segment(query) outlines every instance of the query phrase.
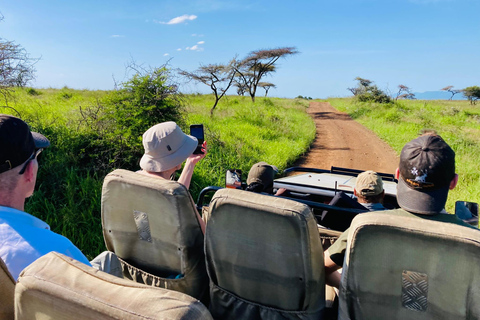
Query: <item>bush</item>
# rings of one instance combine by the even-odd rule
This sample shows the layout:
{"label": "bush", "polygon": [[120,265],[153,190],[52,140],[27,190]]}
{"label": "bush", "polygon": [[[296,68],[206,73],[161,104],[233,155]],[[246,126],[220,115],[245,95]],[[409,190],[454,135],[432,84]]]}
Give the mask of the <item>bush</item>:
{"label": "bush", "polygon": [[181,95],[177,90],[177,86],[169,83],[169,72],[167,68],[162,67],[135,73],[132,78],[121,84],[119,89],[113,91],[95,105],[81,110],[82,115],[86,129],[85,138],[80,137],[77,142],[80,146],[79,150],[85,150],[82,158],[97,170],[106,171],[120,167],[127,169],[133,169],[137,165],[140,158],[143,153],[142,136],[147,129],[155,124],[167,121],[175,121],[178,125],[183,125],[182,114],[183,106]]}
{"label": "bush", "polygon": [[390,97],[376,86],[369,80],[358,77],[355,79],[359,82],[356,88],[348,88],[354,95],[358,101],[363,102],[389,103],[393,102]]}
{"label": "bush", "polygon": [[480,99],[480,87],[478,86],[471,86],[464,89],[463,88],[463,93],[467,98],[470,102],[470,104],[476,104],[476,101]]}
{"label": "bush", "polygon": [[27,94],[34,96],[40,95],[41,93],[41,92],[36,90],[33,88],[27,88],[25,89]]}

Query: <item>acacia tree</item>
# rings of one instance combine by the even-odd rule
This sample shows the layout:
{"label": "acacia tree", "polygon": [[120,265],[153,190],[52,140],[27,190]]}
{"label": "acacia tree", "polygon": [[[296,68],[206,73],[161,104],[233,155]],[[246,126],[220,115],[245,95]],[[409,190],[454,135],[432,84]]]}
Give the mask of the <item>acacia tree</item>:
{"label": "acacia tree", "polygon": [[237,63],[234,58],[228,65],[218,64],[211,64],[199,67],[195,72],[188,72],[183,70],[179,70],[179,74],[191,80],[203,83],[209,86],[213,92],[215,97],[215,101],[210,111],[211,116],[219,101],[226,93],[232,84],[234,80],[236,72],[236,68],[235,67]]}
{"label": "acacia tree", "polygon": [[462,90],[463,94],[465,95],[470,102],[470,104],[476,104],[476,101],[480,99],[480,87],[478,86],[471,86]]}
{"label": "acacia tree", "polygon": [[448,86],[447,86],[441,89],[441,91],[446,91],[451,93],[452,94],[449,100],[452,100],[455,94],[457,94],[463,91],[461,90],[453,89],[454,86],[450,86],[452,85]]}
{"label": "acacia tree", "polygon": [[242,84],[239,83],[235,81],[233,85],[238,89],[236,91],[239,96],[244,96],[244,95],[246,91],[246,87]]}
{"label": "acacia tree", "polygon": [[353,88],[346,88],[351,91],[358,100],[358,101],[363,102],[371,101],[379,103],[390,103],[391,99],[386,93],[381,90],[375,85],[374,86],[373,81],[359,77],[354,78],[358,83],[357,87]]}
{"label": "acacia tree", "polygon": [[[25,49],[21,46],[12,41],[10,41],[0,38],[0,92],[4,97],[6,101],[10,91],[14,87],[23,87],[29,82],[34,79],[35,70],[34,65],[40,59],[35,59],[31,58]],[[3,17],[0,13],[0,21],[4,20]]]}
{"label": "acacia tree", "polygon": [[399,91],[398,89],[395,100],[402,99],[415,99],[415,95],[412,93],[410,88],[404,85],[398,85]]}
{"label": "acacia tree", "polygon": [[284,48],[268,49],[253,51],[237,64],[235,70],[237,74],[236,80],[239,85],[246,89],[250,96],[253,102],[255,102],[255,97],[258,86],[263,76],[276,71],[275,63],[281,58],[298,53],[295,47],[282,47]]}
{"label": "acacia tree", "polygon": [[260,82],[259,81],[258,86],[263,88],[265,91],[265,97],[266,97],[270,88],[274,88],[276,87],[273,83],[265,82]]}

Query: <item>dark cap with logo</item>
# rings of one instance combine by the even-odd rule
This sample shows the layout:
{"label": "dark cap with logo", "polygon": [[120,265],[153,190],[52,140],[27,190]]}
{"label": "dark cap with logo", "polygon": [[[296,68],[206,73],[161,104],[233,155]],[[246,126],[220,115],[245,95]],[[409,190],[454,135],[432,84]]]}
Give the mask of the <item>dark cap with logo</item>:
{"label": "dark cap with logo", "polygon": [[438,135],[423,135],[407,143],[401,151],[399,168],[400,174],[397,190],[397,201],[402,208],[410,212],[421,214],[437,214],[443,210],[447,199],[450,183],[455,176],[455,153],[447,143]]}
{"label": "dark cap with logo", "polygon": [[35,132],[31,132],[27,124],[20,119],[9,115],[0,114],[0,174],[16,167],[22,164],[30,158],[36,149],[49,147],[50,143],[49,140],[41,134]]}

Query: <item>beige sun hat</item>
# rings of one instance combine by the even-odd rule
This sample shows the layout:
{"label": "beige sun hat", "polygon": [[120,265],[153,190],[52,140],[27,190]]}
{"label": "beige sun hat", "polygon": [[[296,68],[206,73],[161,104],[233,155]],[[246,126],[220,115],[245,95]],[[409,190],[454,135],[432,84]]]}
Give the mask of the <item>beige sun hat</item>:
{"label": "beige sun hat", "polygon": [[356,179],[355,189],[360,195],[365,196],[375,196],[383,192],[383,182],[381,176],[373,171],[369,170],[359,174]]}
{"label": "beige sun hat", "polygon": [[140,167],[144,170],[151,172],[161,172],[171,169],[184,162],[193,152],[196,148],[198,143],[195,137],[185,134],[175,122],[170,121],[155,125],[146,131],[143,135],[143,144],[145,152],[140,161]]}

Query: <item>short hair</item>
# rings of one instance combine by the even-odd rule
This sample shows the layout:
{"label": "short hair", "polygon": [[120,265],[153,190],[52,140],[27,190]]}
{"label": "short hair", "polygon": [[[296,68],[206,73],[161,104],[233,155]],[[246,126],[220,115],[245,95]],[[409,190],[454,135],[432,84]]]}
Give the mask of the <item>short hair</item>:
{"label": "short hair", "polygon": [[17,186],[21,176],[17,173],[22,169],[18,168],[14,168],[11,170],[7,171],[0,174],[0,195],[1,195],[5,196],[10,194],[14,191]]}
{"label": "short hair", "polygon": [[384,192],[383,190],[380,194],[374,195],[365,195],[357,194],[357,198],[362,199],[364,202],[369,203],[381,203],[384,197]]}

